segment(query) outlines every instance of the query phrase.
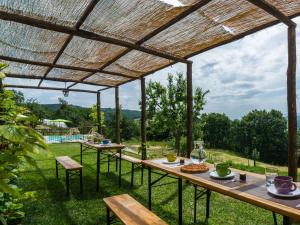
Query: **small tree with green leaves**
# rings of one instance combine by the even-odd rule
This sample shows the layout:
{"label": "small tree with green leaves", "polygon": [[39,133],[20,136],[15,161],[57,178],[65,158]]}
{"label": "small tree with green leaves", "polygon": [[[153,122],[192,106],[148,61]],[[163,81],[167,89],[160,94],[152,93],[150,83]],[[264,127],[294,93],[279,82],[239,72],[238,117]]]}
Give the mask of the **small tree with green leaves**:
{"label": "small tree with green leaves", "polygon": [[6,75],[2,72],[6,65],[4,64],[0,64],[0,220],[2,224],[11,224],[22,218],[24,215],[22,201],[33,195],[29,192],[25,193],[18,187],[19,169],[22,163],[26,161],[32,164],[36,164],[32,156],[34,154],[46,149],[46,144],[42,136],[27,125],[30,117],[25,115],[29,113],[29,111],[22,107],[17,106],[14,99],[14,93],[11,91],[5,90],[2,85],[2,81]]}
{"label": "small tree with green leaves", "polygon": [[[158,130],[155,132],[159,132],[159,130],[168,131],[174,137],[175,141],[175,148],[180,154],[181,139],[186,133],[186,110],[187,98],[186,94],[187,90],[187,85],[182,73],[177,73],[175,76],[169,73],[168,79],[168,83],[166,87],[162,85],[158,82],[154,82],[150,81],[146,89],[147,110],[149,127],[153,124],[159,126],[156,126]],[[193,118],[195,123],[199,119],[201,109],[202,110],[205,103],[205,96],[209,91],[203,91],[199,86],[195,90],[193,98]],[[189,155],[189,152],[183,151],[185,152],[181,152],[183,154]]]}

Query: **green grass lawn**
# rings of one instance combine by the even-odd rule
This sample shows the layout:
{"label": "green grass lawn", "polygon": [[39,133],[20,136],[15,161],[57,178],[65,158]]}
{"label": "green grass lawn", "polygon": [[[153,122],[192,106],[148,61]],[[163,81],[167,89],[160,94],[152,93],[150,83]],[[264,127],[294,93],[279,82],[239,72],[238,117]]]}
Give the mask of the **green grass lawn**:
{"label": "green grass lawn", "polygon": [[[78,144],[53,144],[49,146],[50,155],[40,155],[36,156],[37,166],[24,165],[24,170],[21,174],[21,186],[26,191],[37,191],[37,197],[35,201],[25,203],[25,207],[26,217],[21,224],[40,225],[61,225],[65,224],[76,225],[90,225],[101,224],[105,224],[105,207],[102,198],[118,194],[128,193],[144,205],[147,206],[147,173],[145,173],[144,182],[143,186],[140,185],[140,173],[137,172],[135,178],[135,188],[130,188],[130,164],[123,162],[123,172],[129,172],[122,177],[122,187],[118,189],[118,182],[117,175],[113,170],[109,175],[107,172],[107,165],[106,163],[101,166],[100,184],[100,193],[95,192],[96,176],[96,156],[95,152],[86,152],[83,159],[83,164],[84,168],[83,173],[84,193],[80,196],[79,189],[79,181],[78,177],[72,177],[70,184],[70,197],[65,197],[65,173],[61,168],[59,180],[55,178],[55,156],[64,155],[70,156],[76,160],[80,160]],[[273,224],[272,216],[271,212],[255,207],[243,202],[215,193],[213,193],[211,200],[211,216],[209,220],[209,224],[214,225],[269,225]],[[177,225],[177,183],[164,186],[153,188],[152,205],[153,211],[159,216],[172,225]],[[184,224],[193,224],[193,187],[185,182],[183,188],[183,212]],[[198,224],[204,224],[205,212],[205,200],[199,201],[198,208]],[[280,222],[282,218],[278,216]]]}

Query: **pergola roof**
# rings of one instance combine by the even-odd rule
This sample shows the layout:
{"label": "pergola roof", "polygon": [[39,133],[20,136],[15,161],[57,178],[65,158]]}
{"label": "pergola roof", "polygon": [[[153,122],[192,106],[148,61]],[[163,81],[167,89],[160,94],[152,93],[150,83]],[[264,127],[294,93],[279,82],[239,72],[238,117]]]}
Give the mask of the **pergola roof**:
{"label": "pergola roof", "polygon": [[39,86],[46,80],[69,82],[75,82],[69,88],[79,83],[98,85],[108,87],[114,87],[147,75],[177,62],[187,63],[189,57],[238,39],[255,32],[281,22],[289,25],[293,25],[291,18],[300,15],[300,0],[177,0],[177,6],[168,4],[161,0],[94,0],[45,0],[41,1],[29,0],[0,0],[0,44],[1,54],[0,59],[11,64],[7,70],[8,77],[27,79],[40,79]]}

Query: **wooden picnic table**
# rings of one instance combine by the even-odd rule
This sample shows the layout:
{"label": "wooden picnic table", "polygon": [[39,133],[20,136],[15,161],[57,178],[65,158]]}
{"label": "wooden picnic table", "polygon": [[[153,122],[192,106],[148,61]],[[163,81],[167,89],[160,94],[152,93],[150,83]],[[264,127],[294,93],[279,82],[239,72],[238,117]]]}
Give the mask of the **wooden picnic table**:
{"label": "wooden picnic table", "polygon": [[[290,199],[278,198],[269,194],[268,194],[265,182],[265,176],[263,175],[247,172],[247,179],[245,183],[240,182],[238,176],[236,176],[236,182],[229,182],[226,180],[217,180],[210,177],[209,173],[214,170],[213,165],[208,164],[210,168],[208,172],[195,174],[184,173],[180,171],[180,166],[169,165],[161,163],[166,159],[154,159],[152,160],[145,160],[141,162],[148,168],[148,189],[149,193],[148,198],[149,209],[151,209],[151,187],[157,180],[161,180],[162,178],[170,175],[178,179],[178,221],[180,225],[182,224],[182,180],[186,180],[196,185],[200,186],[209,190],[217,192],[248,203],[282,215],[284,217],[283,224],[290,224],[290,219],[300,220],[300,208],[295,207],[300,203],[300,197]],[[164,172],[156,181],[152,181],[151,178],[152,169]],[[237,173],[241,172],[240,170],[232,169],[232,171]],[[191,161],[189,159],[185,159],[186,163]],[[297,182],[298,187],[300,186]]]}
{"label": "wooden picnic table", "polygon": [[[119,154],[121,157],[122,153],[122,149],[125,148],[125,145],[113,143],[107,144],[96,144],[89,142],[80,140],[80,141],[77,142],[80,144],[80,163],[82,164],[83,153],[84,151],[93,150],[97,152],[97,160],[96,165],[97,163],[96,182],[96,189],[97,193],[99,191],[100,181],[100,169],[101,159],[100,155],[101,153],[105,153],[107,154],[111,153],[111,157],[112,156]],[[121,163],[122,160],[119,160],[119,186],[121,186],[121,174],[122,170]]]}

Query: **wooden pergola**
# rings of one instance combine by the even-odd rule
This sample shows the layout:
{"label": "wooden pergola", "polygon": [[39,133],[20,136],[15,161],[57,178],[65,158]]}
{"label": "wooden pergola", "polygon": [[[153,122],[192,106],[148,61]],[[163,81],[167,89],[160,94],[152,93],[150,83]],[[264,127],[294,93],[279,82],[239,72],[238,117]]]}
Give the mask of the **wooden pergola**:
{"label": "wooden pergola", "polygon": [[[11,88],[22,88],[97,93],[98,129],[101,134],[101,120],[100,113],[101,109],[100,92],[111,88],[115,88],[116,120],[116,141],[120,143],[120,119],[119,86],[137,79],[141,80],[141,142],[146,143],[146,111],[145,76],[149,75],[176,63],[184,63],[187,67],[187,149],[190,153],[193,147],[192,128],[193,97],[192,78],[192,61],[188,59],[193,56],[240,39],[251,34],[282,22],[288,27],[288,59],[287,82],[288,124],[288,172],[296,181],[297,175],[297,160],[296,81],[296,39],[295,35],[296,25],[291,19],[300,15],[300,7],[299,0],[226,0],[178,0],[180,6],[174,6],[166,3],[162,0],[141,0],[137,1],[125,0],[106,1],[102,0],[65,1],[59,3],[55,0],[32,4],[6,0],[0,0],[0,45],[1,51],[0,60],[10,64],[7,76],[11,78],[21,79],[38,80],[38,85],[6,85]],[[73,82],[68,87],[62,88],[45,86],[43,81]],[[84,84],[100,86],[98,91],[85,90],[73,88],[79,84]],[[144,151],[143,160],[147,156]]]}

